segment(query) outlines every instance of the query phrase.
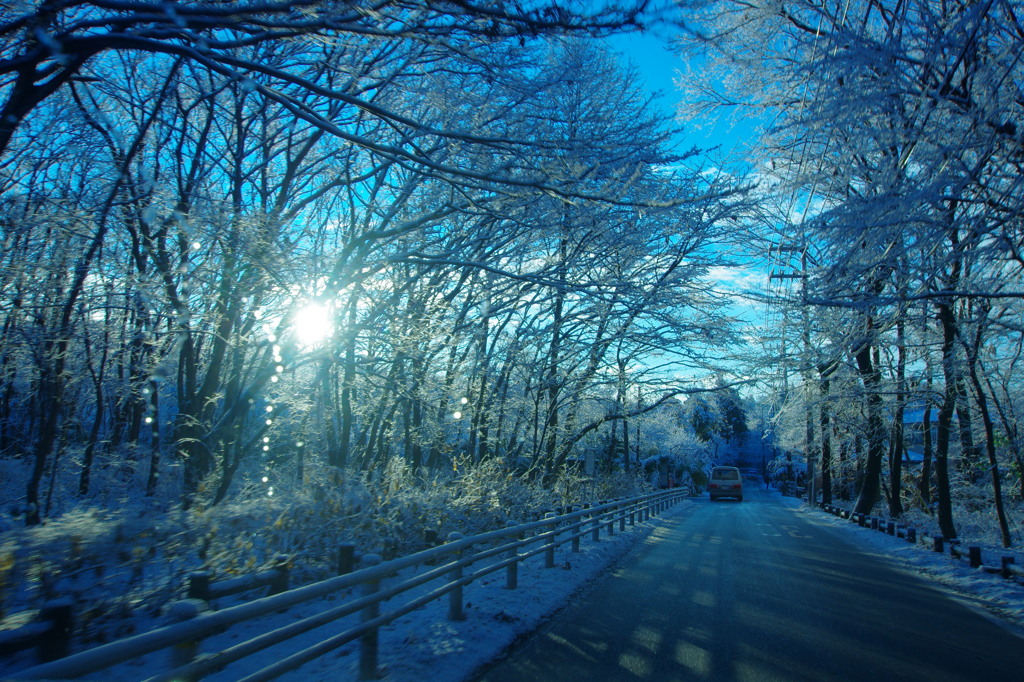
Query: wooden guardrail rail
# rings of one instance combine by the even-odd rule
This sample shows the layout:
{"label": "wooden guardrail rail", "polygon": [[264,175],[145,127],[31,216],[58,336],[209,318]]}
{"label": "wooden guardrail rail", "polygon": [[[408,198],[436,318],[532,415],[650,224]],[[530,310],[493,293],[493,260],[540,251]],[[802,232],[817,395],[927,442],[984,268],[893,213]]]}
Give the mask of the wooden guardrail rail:
{"label": "wooden guardrail rail", "polygon": [[44,605],[33,620],[20,627],[0,632],[0,655],[5,656],[30,649],[36,649],[36,657],[41,662],[47,662],[67,656],[70,649],[71,633],[74,620],[72,603],[70,599],[56,599]]}
{"label": "wooden guardrail rail", "polygon": [[290,558],[282,555],[276,558],[272,567],[266,570],[251,574],[239,576],[214,582],[209,571],[197,571],[189,574],[187,595],[192,599],[200,599],[207,602],[220,598],[262,588],[268,586],[270,596],[287,590]]}
{"label": "wooden guardrail rail", "polygon": [[[187,599],[169,610],[179,622],[15,673],[18,679],[69,679],[87,675],[154,652],[170,649],[174,652],[172,668],[151,677],[148,682],[169,682],[173,680],[196,680],[227,665],[313,629],[349,617],[342,630],[312,646],[277,660],[274,664],[240,679],[250,682],[269,680],[352,641],[360,640],[360,669],[363,679],[377,677],[377,629],[439,598],[448,596],[448,619],[464,619],[463,588],[484,576],[504,569],[507,588],[516,589],[519,564],[533,556],[543,555],[546,568],[555,566],[555,549],[568,543],[573,551],[579,551],[581,538],[599,541],[602,532],[610,535],[646,520],[686,498],[686,489],[671,489],[602,504],[561,514],[548,514],[547,518],[469,537],[451,534],[445,544],[385,562],[376,555],[363,556],[363,567],[353,572],[213,612],[200,599]],[[228,627],[319,598],[355,589],[360,595],[214,653],[200,654],[203,639]],[[418,587],[429,585],[431,589],[402,603],[389,603],[389,609],[382,612],[382,605]],[[386,580],[413,566],[420,570],[394,584]]]}

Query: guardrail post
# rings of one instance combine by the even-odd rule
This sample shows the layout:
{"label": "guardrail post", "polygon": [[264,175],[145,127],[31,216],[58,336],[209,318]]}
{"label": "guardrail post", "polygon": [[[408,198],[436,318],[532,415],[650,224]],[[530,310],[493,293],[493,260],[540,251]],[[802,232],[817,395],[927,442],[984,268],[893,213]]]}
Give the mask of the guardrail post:
{"label": "guardrail post", "polygon": [[978,546],[969,546],[968,551],[970,567],[975,569],[980,567],[982,563],[982,559],[981,548]]}
{"label": "guardrail post", "polygon": [[1014,574],[1009,567],[1015,564],[1015,557],[1011,556],[1003,556],[1001,559],[1001,574],[1003,578],[1012,578]]}
{"label": "guardrail post", "polygon": [[[572,531],[571,550],[574,554],[580,552],[580,539],[579,528]],[[577,505],[572,507],[572,512],[578,512],[581,508]]]}
{"label": "guardrail post", "polygon": [[[360,638],[360,649],[359,672],[360,680],[369,680],[378,679],[379,675],[378,668],[378,652],[379,629],[375,627],[362,634]],[[363,609],[361,613],[361,622],[365,623],[380,615],[380,601],[375,601]],[[363,596],[371,596],[379,591],[380,585],[380,577],[368,580],[364,583],[362,592]],[[363,557],[362,562],[366,567],[376,566],[382,563],[382,556],[375,554],[368,554]]]}
{"label": "guardrail post", "polygon": [[[518,583],[518,568],[519,560],[510,562],[506,568],[506,589],[517,589]],[[518,554],[518,545],[516,544],[509,548],[506,554],[506,559],[515,559]],[[512,527],[517,524],[513,521],[506,521],[506,527]],[[521,535],[517,535],[517,540],[521,539]]]}
{"label": "guardrail post", "polygon": [[933,536],[933,551],[940,553],[944,553],[944,540],[943,536],[939,535],[940,536]]}
{"label": "guardrail post", "polygon": [[601,525],[599,512],[594,512],[592,516],[592,542],[600,542],[600,529]]}
{"label": "guardrail post", "polygon": [[890,520],[886,522],[886,530],[887,534],[891,536],[895,536],[896,532],[896,525],[894,521]]}
{"label": "guardrail post", "polygon": [[[545,568],[555,568],[555,555],[557,531],[557,523],[553,521],[550,525],[550,534],[545,552]],[[545,514],[545,519],[552,519],[556,517],[555,512],[549,512]]]}
{"label": "guardrail post", "polygon": [[620,514],[619,523],[619,532],[625,532],[626,528],[626,508],[622,506],[619,506],[616,511],[617,514]]}
{"label": "guardrail post", "polygon": [[208,571],[191,572],[188,576],[188,586],[187,595],[189,599],[198,599],[209,603],[211,595],[210,591],[211,575]]}
{"label": "guardrail post", "polygon": [[906,538],[909,543],[916,544],[917,540],[917,531],[916,527],[912,526],[908,526],[906,532]]}
{"label": "guardrail post", "polygon": [[338,562],[337,571],[338,575],[345,575],[352,572],[355,566],[355,544],[343,544],[338,546]]}
{"label": "guardrail post", "polygon": [[607,531],[609,536],[614,536],[615,532],[615,514],[617,513],[618,507],[617,505],[613,505],[609,511],[609,516],[607,524]]}
{"label": "guardrail post", "polygon": [[630,504],[629,519],[629,526],[635,526],[636,521],[636,517],[637,507],[636,503]]}
{"label": "guardrail post", "polygon": [[[178,623],[193,619],[208,609],[207,601],[195,598],[190,598],[170,604],[166,612],[166,619],[172,623]],[[171,647],[170,669],[174,669],[192,663],[198,654],[201,640],[193,639],[175,644]],[[182,678],[182,682],[192,682],[193,678]]]}
{"label": "guardrail post", "polygon": [[284,554],[276,556],[273,568],[276,574],[269,586],[269,595],[279,594],[288,590],[290,557]]}
{"label": "guardrail post", "polygon": [[70,653],[70,644],[73,627],[73,600],[66,599],[56,599],[43,605],[39,614],[39,620],[50,623],[50,630],[48,635],[42,639],[37,647],[37,656],[40,662],[48,662],[65,657]]}
{"label": "guardrail post", "polygon": [[[449,593],[449,599],[448,620],[459,621],[465,620],[465,615],[463,607],[463,586],[460,584],[454,587]],[[455,560],[455,566],[448,576],[451,581],[459,581],[463,576],[463,567],[461,563],[463,552],[459,551],[453,553]],[[447,538],[447,542],[455,542],[465,538],[464,534],[457,532],[451,532]]]}

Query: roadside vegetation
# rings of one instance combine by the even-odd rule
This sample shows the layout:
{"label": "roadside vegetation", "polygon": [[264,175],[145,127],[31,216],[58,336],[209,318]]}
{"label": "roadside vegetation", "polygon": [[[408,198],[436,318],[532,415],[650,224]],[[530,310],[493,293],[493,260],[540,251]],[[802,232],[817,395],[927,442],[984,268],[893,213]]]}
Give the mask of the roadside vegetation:
{"label": "roadside vegetation", "polygon": [[[1002,546],[1020,545],[1024,502],[1022,348],[1024,348],[1023,32],[1015,3],[898,1],[766,2],[693,0],[671,15],[665,3],[455,2],[300,3],[271,1],[210,12],[207,4],[88,3],[0,8],[0,583],[0,618],[68,594],[88,607],[82,631],[99,641],[132,624],[116,615],[159,606],[183,589],[182,573],[202,567],[224,575],[244,573],[287,553],[301,581],[334,571],[340,543],[390,556],[421,548],[425,530],[473,532],[554,509],[671,485],[702,485],[711,465],[730,462],[745,438],[763,438],[769,475],[864,511],[933,518],[945,536],[993,533]],[[680,120],[671,120],[604,37],[653,27],[671,36],[694,70],[680,76]],[[709,123],[724,106],[757,126],[743,160],[680,148],[680,125]]]}
{"label": "roadside vegetation", "polygon": [[679,49],[702,58],[681,78],[683,115],[692,120],[727,114],[761,125],[748,161],[756,170],[762,201],[749,239],[760,242],[768,279],[760,297],[765,315],[750,371],[768,382],[776,405],[777,443],[808,465],[825,500],[850,500],[861,514],[885,505],[894,518],[917,508],[933,515],[944,537],[957,538],[962,524],[983,516],[1005,546],[1021,543],[1020,511],[1024,473],[1021,424],[1024,396],[1021,392],[1022,296],[1022,101],[1024,32],[1017,2],[854,1],[736,2],[724,0],[692,3],[686,16],[694,30],[679,38]]}

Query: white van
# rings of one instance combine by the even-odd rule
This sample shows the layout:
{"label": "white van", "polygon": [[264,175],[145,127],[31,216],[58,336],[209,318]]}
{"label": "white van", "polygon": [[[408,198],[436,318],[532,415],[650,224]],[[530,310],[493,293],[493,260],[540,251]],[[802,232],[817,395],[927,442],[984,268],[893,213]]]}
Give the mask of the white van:
{"label": "white van", "polygon": [[709,485],[709,491],[711,502],[723,497],[731,497],[743,501],[743,486],[741,474],[739,469],[735,467],[715,467],[711,473]]}

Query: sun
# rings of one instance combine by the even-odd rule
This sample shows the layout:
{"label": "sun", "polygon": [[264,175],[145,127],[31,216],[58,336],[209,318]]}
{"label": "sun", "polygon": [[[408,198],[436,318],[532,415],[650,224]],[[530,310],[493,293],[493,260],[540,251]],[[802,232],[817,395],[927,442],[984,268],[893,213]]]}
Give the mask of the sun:
{"label": "sun", "polygon": [[305,347],[314,347],[319,345],[329,338],[334,332],[334,327],[330,307],[319,303],[309,303],[297,311],[294,317],[293,324],[294,333],[299,343]]}

